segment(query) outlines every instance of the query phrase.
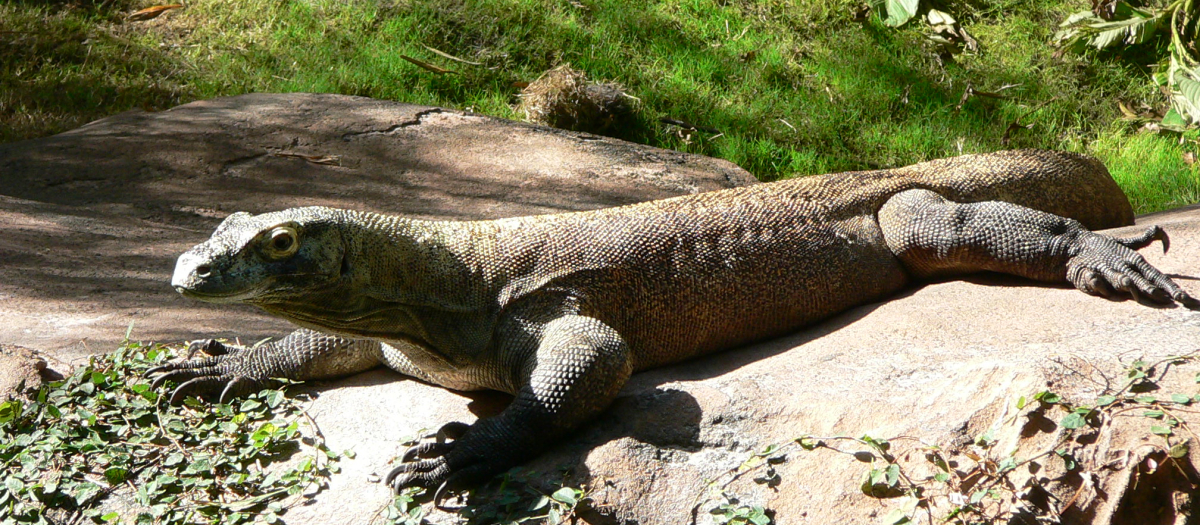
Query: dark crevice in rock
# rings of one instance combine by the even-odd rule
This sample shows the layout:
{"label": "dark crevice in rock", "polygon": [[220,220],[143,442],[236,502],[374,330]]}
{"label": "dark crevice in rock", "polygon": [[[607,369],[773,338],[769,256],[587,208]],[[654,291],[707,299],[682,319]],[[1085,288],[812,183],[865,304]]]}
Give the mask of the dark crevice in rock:
{"label": "dark crevice in rock", "polygon": [[1131,524],[1148,525],[1200,525],[1200,476],[1189,460],[1168,458],[1165,453],[1160,451],[1151,454],[1133,469],[1129,489],[1122,494],[1111,521],[1115,525]]}
{"label": "dark crevice in rock", "polygon": [[348,142],[355,138],[363,136],[386,135],[392,134],[404,129],[421,124],[423,118],[431,114],[439,114],[446,111],[441,108],[431,108],[417,113],[413,119],[407,120],[394,125],[382,130],[373,130],[347,133],[342,135],[342,140]]}
{"label": "dark crevice in rock", "polygon": [[89,178],[67,179],[46,182],[44,186],[48,188],[55,187],[67,184],[96,183],[106,182],[108,179],[95,177],[96,178]]}
{"label": "dark crevice in rock", "polygon": [[240,177],[240,174],[236,173],[238,171],[257,161],[262,158],[267,157],[270,153],[261,153],[235,158],[224,162],[219,170],[220,176],[227,177]]}

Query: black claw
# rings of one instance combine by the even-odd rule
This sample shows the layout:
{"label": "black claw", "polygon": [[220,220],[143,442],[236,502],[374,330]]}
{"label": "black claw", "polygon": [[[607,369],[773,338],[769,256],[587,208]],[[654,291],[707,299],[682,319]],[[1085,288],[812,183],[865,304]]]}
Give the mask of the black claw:
{"label": "black claw", "polygon": [[[151,384],[151,389],[156,389],[166,382],[171,381],[179,382],[187,377],[187,372],[179,369],[172,369],[155,378],[154,379]],[[200,374],[201,377],[208,374]]]}
{"label": "black claw", "polygon": [[393,469],[389,471],[387,475],[385,476],[384,481],[386,484],[391,485],[395,477],[401,473],[397,468],[393,468]]}
{"label": "black claw", "polygon": [[432,442],[420,444],[411,448],[405,452],[401,459],[404,462],[411,462],[420,458],[427,459],[444,454],[453,448],[452,444]]}
{"label": "black claw", "polygon": [[1114,297],[1116,292],[1108,282],[1099,275],[1092,273],[1090,280],[1090,285],[1093,293],[1100,296],[1110,299]]}
{"label": "black claw", "polygon": [[[159,374],[167,375],[174,371],[174,366],[170,364],[166,364],[148,369],[143,373],[143,377],[150,377]],[[154,377],[153,387],[157,387],[163,376]]]}
{"label": "black claw", "polygon": [[448,488],[450,482],[453,477],[452,477],[441,483],[435,492],[432,500],[436,509],[444,511],[453,511],[457,509],[448,508],[442,505],[442,501]]}
{"label": "black claw", "polygon": [[1115,239],[1116,241],[1124,246],[1134,250],[1140,249],[1150,245],[1156,240],[1160,240],[1163,245],[1163,252],[1165,253],[1169,250],[1170,242],[1169,237],[1165,231],[1159,226],[1156,225],[1149,228],[1142,234],[1123,239],[1119,238]]}
{"label": "black claw", "polygon": [[391,472],[388,475],[389,478],[394,477],[398,474],[431,469],[436,466],[441,462],[437,459],[427,459],[413,462],[405,462],[393,468]]}
{"label": "black claw", "polygon": [[160,386],[173,374],[169,373],[162,375],[155,378],[154,379],[151,384],[151,389],[156,389]]}
{"label": "black claw", "polygon": [[219,403],[226,404],[229,399],[238,395],[243,390],[242,387],[249,379],[243,377],[239,377],[229,381],[228,381],[225,387],[222,391],[219,398]]}
{"label": "black claw", "polygon": [[[1134,301],[1140,303],[1144,304],[1149,301],[1143,296],[1142,291],[1134,284],[1130,282],[1127,287],[1129,293]],[[1129,279],[1127,276],[1126,278],[1128,281]]]}
{"label": "black claw", "polygon": [[413,473],[403,472],[396,472],[394,469],[388,476],[385,482],[391,487],[394,492],[398,493],[413,479]]}
{"label": "black claw", "polygon": [[449,469],[444,460],[438,459],[402,464],[392,469],[385,478],[385,482],[398,494],[405,486],[415,482],[422,486],[428,486],[446,478]]}
{"label": "black claw", "polygon": [[205,389],[221,383],[221,379],[213,376],[200,376],[189,380],[178,386],[172,394],[169,401],[173,405],[178,405],[187,397],[195,391],[201,391]]}
{"label": "black claw", "polygon": [[1181,305],[1190,309],[1200,309],[1200,301],[1190,295],[1186,292],[1179,290],[1173,296],[1174,300]]}
{"label": "black claw", "polygon": [[228,347],[222,343],[214,339],[208,339],[204,340],[199,340],[190,342],[188,348],[188,353],[187,358],[191,359],[197,352],[201,352],[207,355],[214,356],[224,355],[228,353]]}

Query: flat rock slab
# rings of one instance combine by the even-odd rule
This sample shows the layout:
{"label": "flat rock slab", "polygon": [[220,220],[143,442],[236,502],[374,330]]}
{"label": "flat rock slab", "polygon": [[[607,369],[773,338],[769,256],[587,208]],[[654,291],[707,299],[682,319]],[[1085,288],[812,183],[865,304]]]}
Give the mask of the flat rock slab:
{"label": "flat rock slab", "polygon": [[[1146,474],[1144,458],[1156,452],[1163,462],[1164,440],[1149,430],[1161,421],[1140,417],[1146,409],[1126,411],[1094,432],[1080,431],[1065,441],[1058,423],[1067,413],[1056,406],[1039,413],[1032,397],[1049,389],[1074,405],[1087,405],[1125,385],[1128,367],[1139,359],[1153,364],[1167,357],[1200,353],[1200,312],[1177,307],[1159,308],[1092,297],[1065,287],[1048,287],[1005,276],[989,275],[925,285],[886,302],[862,306],[793,336],[634,376],[612,411],[574,440],[536,462],[545,471],[566,466],[578,473],[575,482],[590,481],[599,506],[609,505],[617,524],[632,520],[643,525],[691,522],[694,510],[703,524],[725,499],[706,484],[711,479],[743,503],[773,509],[778,524],[877,523],[904,498],[875,499],[861,493],[862,476],[873,466],[825,448],[806,452],[791,441],[804,435],[891,438],[894,453],[909,476],[934,475],[919,441],[938,446],[966,473],[975,463],[964,456],[971,451],[997,464],[1010,455],[1020,461],[1061,449],[1076,454],[1089,481],[1062,470],[1063,461],[1051,453],[1036,478],[1057,496],[1062,523],[1152,523],[1138,519],[1132,500],[1149,498],[1167,524],[1179,502],[1195,495],[1176,494],[1164,483],[1135,482]],[[1158,245],[1142,250],[1144,257],[1195,295],[1200,291],[1200,205],[1138,218],[1139,225],[1159,224],[1171,234],[1171,250],[1164,255]],[[777,485],[760,483],[765,467],[731,482],[730,472],[767,446],[791,444],[784,462],[774,467]],[[1171,392],[1195,396],[1200,362],[1190,361],[1170,368],[1151,394],[1166,400]],[[847,453],[871,450],[862,443],[825,439],[826,443]],[[987,450],[971,446],[977,437],[990,432],[997,444]],[[1200,416],[1179,412],[1193,430],[1200,429]],[[1018,490],[1031,475],[1023,470],[1013,477]],[[1109,232],[1128,235],[1141,229],[1130,226]],[[949,511],[945,497],[935,519]],[[938,483],[925,484],[930,494],[937,494]],[[1015,408],[1022,395],[1028,401],[1023,410]],[[923,511],[913,522],[927,522]]]}
{"label": "flat rock slab", "polygon": [[[1148,510],[1134,505],[1141,498],[1160,511],[1185,496],[1164,483],[1137,483],[1149,460],[1163,462],[1164,441],[1150,432],[1151,421],[1135,410],[1078,439],[1065,439],[1057,423],[1066,413],[1055,406],[1039,411],[1032,395],[1050,389],[1074,404],[1093,404],[1106,380],[1116,391],[1133,361],[1155,362],[1169,356],[1200,352],[1200,312],[1095,298],[1065,287],[1048,287],[1005,276],[977,276],[968,280],[936,283],[913,289],[887,302],[862,306],[792,336],[633,376],[609,412],[527,466],[550,492],[560,483],[589,486],[596,507],[606,518],[592,523],[664,525],[713,523],[710,511],[729,501],[708,480],[744,505],[770,508],[777,524],[878,523],[883,515],[902,506],[902,498],[875,499],[861,493],[860,483],[871,465],[825,448],[807,452],[792,444],[774,470],[778,481],[764,484],[765,467],[732,481],[732,473],[756,452],[807,435],[889,438],[907,473],[932,476],[918,440],[941,447],[964,473],[975,465],[965,454],[977,453],[997,464],[1011,454],[1020,461],[1049,453],[1037,480],[1056,495],[1063,524],[1126,524]],[[506,396],[462,395],[378,370],[320,387],[321,396],[310,408],[331,448],[356,450],[315,504],[288,511],[288,524],[331,523],[347,515],[368,518],[389,500],[389,489],[371,480],[388,472],[387,463],[406,450],[399,442],[449,421],[470,421],[497,413]],[[1196,295],[1200,291],[1200,205],[1140,218],[1139,224],[1160,224],[1171,234],[1171,251],[1164,255],[1156,245],[1143,251],[1148,260]],[[1165,399],[1169,393],[1196,394],[1200,363],[1190,362],[1171,367],[1156,394]],[[1051,452],[1061,449],[1076,454],[1089,480],[1062,470],[1063,462]],[[846,453],[870,450],[858,443],[826,440]],[[990,432],[996,442],[989,450],[972,446],[977,437]],[[433,523],[458,523],[454,515],[432,512]],[[1200,418],[1190,412],[1178,414],[1194,429],[1200,429]],[[1018,488],[1032,475],[1024,471],[1010,476]],[[942,496],[938,513],[948,513],[948,496]],[[1130,226],[1110,232],[1125,235],[1138,230]],[[1014,406],[1022,395],[1028,400],[1024,410]],[[1062,507],[1078,491],[1074,503]]]}
{"label": "flat rock slab", "polygon": [[263,212],[304,205],[323,205],[439,219],[480,219],[591,209],[755,183],[753,176],[729,162],[591,135],[529,125],[463,112],[348,96],[315,94],[258,94],[196,102],[158,113],[128,112],[49,138],[0,145],[0,342],[54,351],[68,358],[115,349],[132,322],[135,339],[177,341],[209,334],[253,341],[286,332],[288,325],[249,308],[216,308],[181,298],[168,285],[176,256],[209,236],[220,220],[233,211]]}
{"label": "flat rock slab", "polygon": [[[1058,425],[1065,412],[1031,402],[1017,410],[1015,400],[1049,388],[1075,404],[1092,403],[1107,387],[1118,390],[1131,363],[1200,351],[1200,312],[1093,298],[1073,290],[990,276],[917,287],[886,302],[860,307],[793,336],[637,375],[606,414],[528,465],[550,488],[556,483],[587,484],[603,523],[712,523],[710,511],[731,500],[767,508],[779,524],[877,523],[903,500],[862,495],[860,481],[871,465],[823,447],[809,452],[787,444],[784,461],[734,479],[731,473],[756,451],[806,435],[890,438],[904,471],[919,481],[928,473],[918,440],[941,447],[960,472],[974,468],[968,452],[997,464],[1007,457],[1044,463],[1038,472],[1024,466],[1008,476],[1017,489],[1044,485],[1061,523],[1137,523],[1152,511],[1171,524],[1176,508],[1196,495],[1164,480],[1166,448],[1138,409],[1067,437]],[[248,309],[218,308],[180,299],[166,284],[175,255],[207,237],[219,219],[233,210],[263,211],[312,203],[441,218],[478,218],[589,208],[751,183],[751,177],[729,163],[445,110],[330,95],[255,95],[195,103],[162,113],[120,115],[53,138],[0,146],[0,335],[0,340],[77,356],[83,339],[94,352],[111,348],[133,319],[135,339],[175,341],[210,335],[257,337],[280,335],[290,328]],[[288,524],[370,523],[391,498],[388,488],[373,481],[403,449],[399,441],[452,420],[468,421],[495,413],[506,401],[503,395],[462,395],[377,370],[340,381],[308,386],[321,394],[309,409],[332,449],[356,451],[311,504],[290,509]],[[1200,206],[1139,219],[1164,226],[1172,237],[1172,251],[1143,250],[1148,259],[1194,294],[1200,293]],[[1169,367],[1156,395],[1195,394],[1199,364],[1189,362]],[[953,501],[943,485],[927,484],[940,513]],[[860,443],[825,438],[824,443],[850,453],[866,450]],[[1076,456],[1083,467],[1066,473],[1055,449]],[[1188,429],[1200,429],[1200,418],[1180,410]],[[968,480],[954,479],[964,498],[975,488]],[[996,443],[986,450],[972,445],[984,433]],[[434,523],[456,523],[455,516],[433,513]],[[1194,466],[1196,452],[1188,453],[1180,473]]]}

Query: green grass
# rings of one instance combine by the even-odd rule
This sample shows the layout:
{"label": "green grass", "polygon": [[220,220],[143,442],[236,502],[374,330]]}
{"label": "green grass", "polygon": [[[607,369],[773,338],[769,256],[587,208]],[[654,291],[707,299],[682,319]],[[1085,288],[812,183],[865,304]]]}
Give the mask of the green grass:
{"label": "green grass", "polygon": [[[874,18],[864,23],[851,21],[850,8],[860,2],[665,0],[636,3],[614,0],[199,0],[150,22],[124,22],[124,14],[153,3],[122,0],[57,4],[26,0],[0,6],[0,55],[0,140],[11,141],[59,132],[101,116],[132,108],[160,109],[191,100],[251,92],[333,92],[460,108],[517,119],[515,82],[528,81],[564,61],[598,79],[616,81],[641,100],[635,121],[620,136],[629,140],[729,159],[765,180],[832,171],[896,166],[949,155],[1022,147],[1063,149],[1094,154],[1106,162],[1141,213],[1200,201],[1200,167],[1184,162],[1184,152],[1197,152],[1197,136],[1139,134],[1140,124],[1122,121],[1118,99],[1131,107],[1166,105],[1145,67],[1117,56],[1055,58],[1049,40],[1064,15],[1090,6],[1086,1],[957,1],[947,7],[980,42],[981,50],[943,63],[924,36],[927,26],[918,19],[899,29],[885,27]],[[681,119],[722,131],[681,136],[676,128],[658,123],[660,116]],[[401,53],[459,72],[439,76],[402,60]],[[993,93],[1010,84],[1002,99],[975,96],[959,105],[966,86]],[[423,44],[484,65],[472,66],[440,58]],[[1028,127],[1007,132],[1016,120]]]}

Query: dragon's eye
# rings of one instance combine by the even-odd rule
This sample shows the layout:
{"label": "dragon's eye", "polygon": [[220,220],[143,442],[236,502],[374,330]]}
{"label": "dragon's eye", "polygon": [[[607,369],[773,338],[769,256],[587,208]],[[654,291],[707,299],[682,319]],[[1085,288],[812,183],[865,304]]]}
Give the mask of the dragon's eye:
{"label": "dragon's eye", "polygon": [[278,259],[286,258],[296,253],[298,246],[297,232],[294,228],[287,226],[278,226],[270,231],[269,238],[266,248],[267,255],[273,258]]}

